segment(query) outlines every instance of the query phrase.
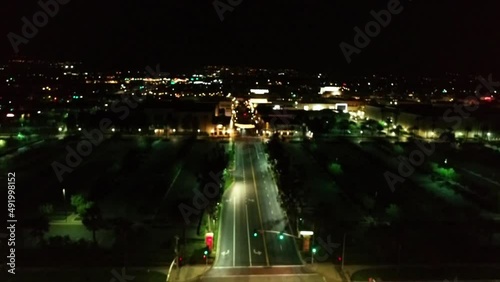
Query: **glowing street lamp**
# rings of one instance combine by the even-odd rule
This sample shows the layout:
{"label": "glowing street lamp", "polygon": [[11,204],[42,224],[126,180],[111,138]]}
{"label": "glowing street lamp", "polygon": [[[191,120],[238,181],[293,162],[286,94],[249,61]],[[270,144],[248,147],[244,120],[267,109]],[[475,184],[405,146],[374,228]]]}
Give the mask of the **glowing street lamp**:
{"label": "glowing street lamp", "polygon": [[65,219],[67,223],[67,215],[66,200],[66,192],[64,188],[62,190],[64,202],[64,203]]}

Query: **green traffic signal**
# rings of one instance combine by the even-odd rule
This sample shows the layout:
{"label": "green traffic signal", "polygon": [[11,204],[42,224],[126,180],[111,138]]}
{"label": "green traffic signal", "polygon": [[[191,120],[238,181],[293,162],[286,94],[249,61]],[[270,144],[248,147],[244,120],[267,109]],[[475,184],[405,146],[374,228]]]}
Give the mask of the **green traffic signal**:
{"label": "green traffic signal", "polygon": [[314,255],[317,251],[317,249],[316,248],[312,248],[312,252]]}
{"label": "green traffic signal", "polygon": [[204,253],[204,255],[207,255],[208,253],[209,252],[205,250]]}
{"label": "green traffic signal", "polygon": [[280,240],[283,240],[284,239],[284,235],[282,234],[280,234],[279,237]]}
{"label": "green traffic signal", "polygon": [[257,237],[258,235],[255,231],[253,234],[254,237]]}

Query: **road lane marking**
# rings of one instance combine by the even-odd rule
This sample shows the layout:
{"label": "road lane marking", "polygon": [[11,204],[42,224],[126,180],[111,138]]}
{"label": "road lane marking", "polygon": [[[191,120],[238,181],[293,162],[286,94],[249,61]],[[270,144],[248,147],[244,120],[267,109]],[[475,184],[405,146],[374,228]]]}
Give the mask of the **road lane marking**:
{"label": "road lane marking", "polygon": [[[252,173],[254,188],[256,194],[257,204],[257,205],[259,217],[261,228],[263,230],[265,230],[263,226],[261,213],[260,206],[259,198],[257,188],[255,176],[255,172],[254,171],[252,158],[250,156],[251,168]],[[270,266],[268,254],[265,237],[265,233],[263,233],[263,237],[262,235],[264,246],[264,250],[266,258],[266,262],[267,266]]]}
{"label": "road lane marking", "polygon": [[248,205],[245,205],[246,222],[247,228],[247,238],[249,254],[249,261],[251,267],[252,265],[251,251],[250,238],[250,231],[249,227],[248,212]]}

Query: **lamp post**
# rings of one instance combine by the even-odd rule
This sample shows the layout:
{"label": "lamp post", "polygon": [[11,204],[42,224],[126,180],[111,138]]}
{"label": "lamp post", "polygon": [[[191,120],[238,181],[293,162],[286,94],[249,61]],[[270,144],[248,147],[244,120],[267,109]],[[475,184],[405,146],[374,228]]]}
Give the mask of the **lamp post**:
{"label": "lamp post", "polygon": [[342,256],[341,269],[342,270],[344,270],[345,253],[345,247],[346,233],[344,233],[343,240]]}
{"label": "lamp post", "polygon": [[67,223],[67,215],[66,200],[66,195],[65,191],[66,192],[64,188],[62,189],[64,204],[64,208],[65,220]]}

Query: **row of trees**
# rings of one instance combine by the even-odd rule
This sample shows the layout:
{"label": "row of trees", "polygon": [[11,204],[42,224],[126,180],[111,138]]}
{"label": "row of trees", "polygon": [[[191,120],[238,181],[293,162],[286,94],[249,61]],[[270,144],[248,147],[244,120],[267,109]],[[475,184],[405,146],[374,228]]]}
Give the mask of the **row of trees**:
{"label": "row of trees", "polygon": [[142,109],[138,108],[138,109],[131,110],[127,118],[122,119],[123,113],[117,114],[111,113],[108,111],[101,111],[93,113],[82,112],[78,113],[74,112],[70,112],[64,120],[64,122],[68,128],[87,127],[98,127],[101,120],[107,118],[111,120],[116,127],[121,128],[126,128],[147,127],[151,125],[159,128],[163,127],[178,128],[182,128],[186,130],[197,130],[200,126],[200,121],[198,116],[192,114],[188,114],[181,116],[165,115],[149,115]]}
{"label": "row of trees", "polygon": [[[97,246],[96,232],[105,226],[100,209],[96,203],[91,201],[87,201],[82,195],[75,195],[71,197],[71,204],[80,218],[82,219],[82,223],[87,229],[93,233],[93,241]],[[44,236],[49,230],[49,217],[54,211],[53,205],[49,204],[45,204],[39,207],[39,216],[29,222],[29,226],[31,229],[31,235],[41,243],[44,241]]]}
{"label": "row of trees", "polygon": [[267,144],[266,150],[269,157],[269,162],[274,174],[279,193],[279,197],[278,201],[280,201],[282,208],[286,211],[289,216],[289,220],[293,222],[297,220],[300,216],[301,211],[303,207],[302,202],[304,184],[302,179],[299,174],[298,170],[291,165],[290,157],[285,152],[283,144],[278,135],[275,134]]}
{"label": "row of trees", "polygon": [[[204,212],[209,218],[209,222],[212,220],[217,220],[218,207],[223,195],[226,180],[228,175],[227,170],[231,153],[226,152],[225,147],[219,143],[217,143],[210,153],[207,154],[203,160],[202,170],[200,172],[198,176],[198,187],[201,193],[205,193],[206,190],[209,190],[211,194],[208,198],[208,205],[205,207]],[[198,233],[200,233],[201,224],[203,216],[200,219],[198,227]],[[230,151],[234,151],[234,146]]]}

